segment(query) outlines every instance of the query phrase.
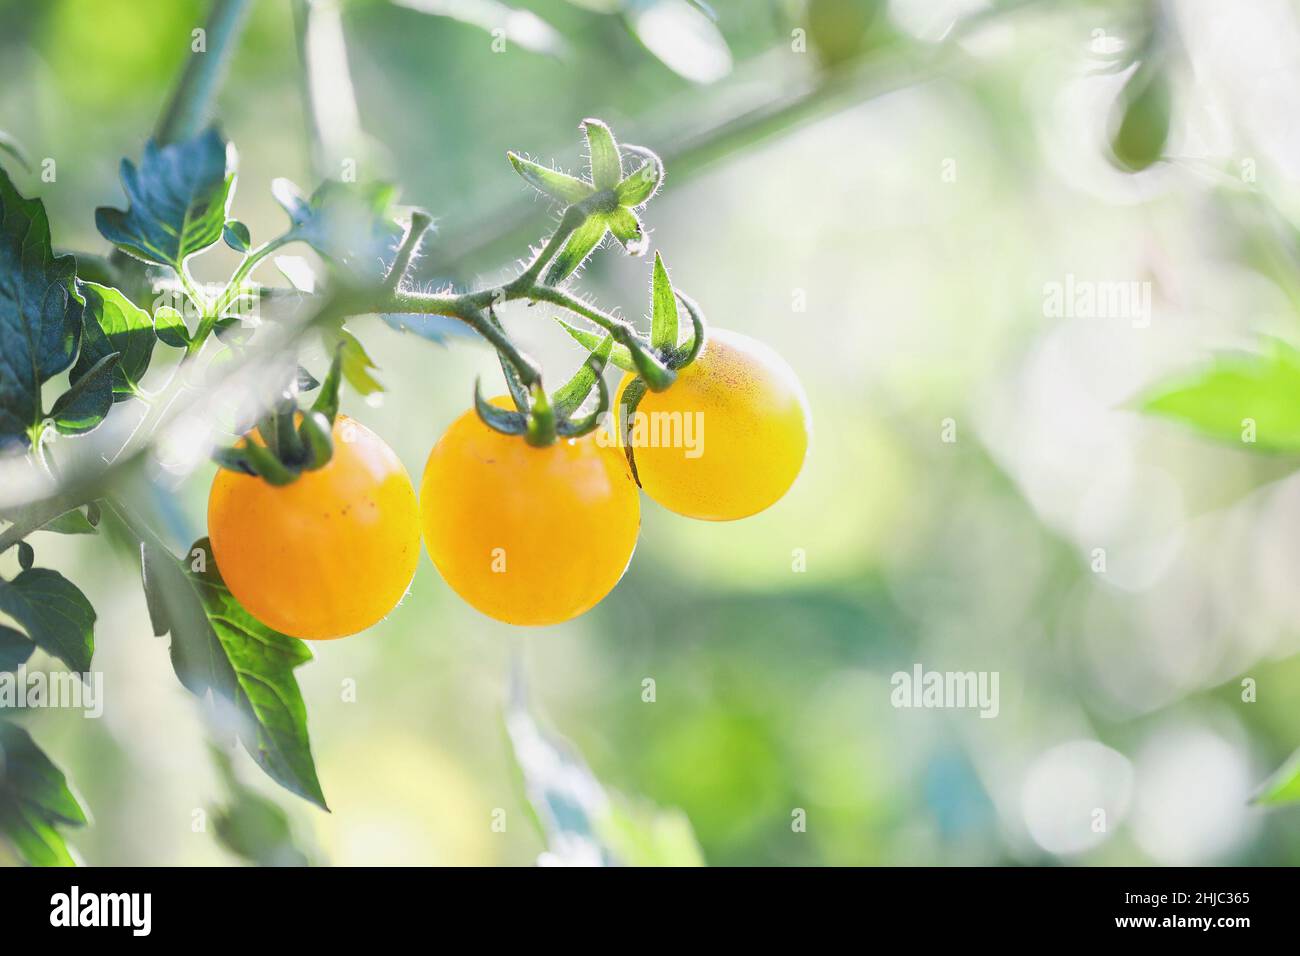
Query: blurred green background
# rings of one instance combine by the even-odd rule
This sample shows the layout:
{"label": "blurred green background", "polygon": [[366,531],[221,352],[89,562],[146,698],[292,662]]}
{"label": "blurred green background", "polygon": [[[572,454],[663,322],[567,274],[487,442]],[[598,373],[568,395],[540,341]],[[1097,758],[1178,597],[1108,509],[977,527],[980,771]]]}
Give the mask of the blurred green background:
{"label": "blurred green background", "polygon": [[[516,0],[536,21],[489,3],[351,1],[315,14],[341,27],[352,89],[361,136],[350,128],[346,100],[331,99],[342,144],[313,151],[291,2],[256,2],[216,112],[241,156],[233,213],[264,239],[284,223],[268,185],[278,175],[310,187],[343,155],[439,217],[420,269],[429,283],[495,281],[555,220],[504,161],[508,147],[577,172],[579,120],[593,115],[666,157],[667,181],[645,217],[678,285],[700,302],[714,324],[762,338],[785,355],[808,389],[816,431],[797,486],[769,512],[736,524],[691,523],[643,500],[643,534],[628,575],[600,607],[566,626],[523,632],[488,620],[458,600],[424,558],[407,599],[364,635],[322,645],[300,674],[328,815],[274,789],[240,753],[239,776],[282,807],[309,857],[337,864],[530,864],[548,848],[532,823],[503,719],[515,657],[543,723],[570,742],[605,788],[686,815],[708,864],[1290,863],[1300,861],[1300,810],[1251,806],[1251,793],[1300,743],[1299,484],[1287,459],[1251,457],[1132,411],[1131,398],[1161,376],[1266,333],[1295,338],[1295,188],[1300,179],[1300,18],[1291,2],[1168,4],[1179,52],[1168,61],[1175,106],[1163,162],[1130,174],[1108,157],[1108,122],[1125,74],[1103,68],[1133,41],[1135,4],[713,0],[716,23],[684,0]],[[41,560],[77,581],[99,610],[96,665],[106,674],[104,718],[48,710],[23,719],[82,794],[94,821],[69,839],[88,864],[215,864],[237,859],[192,821],[222,793],[195,704],[172,675],[164,639],[153,639],[132,560],[98,540],[40,537]],[[140,155],[207,7],[187,0],[0,1],[0,127],[58,169],[55,181],[15,177],[47,203],[57,246],[103,253],[92,210],[119,202],[118,159]],[[467,407],[476,374],[496,382],[495,355],[464,337],[439,346],[365,318],[354,323],[390,391],[377,403],[346,395],[344,409],[382,434],[417,477],[438,434]],[[894,709],[889,677],[919,662],[928,670],[999,672],[1000,711]],[[1150,320],[1048,316],[1044,288],[1067,280],[1150,283]],[[583,287],[633,319],[645,315],[650,263],[606,248],[584,272]],[[542,308],[510,308],[503,320],[548,369],[575,369],[583,357]],[[175,489],[185,537],[202,534],[207,471]],[[197,261],[200,278],[224,278],[236,259],[226,250]],[[512,26],[503,53],[470,19]]]}

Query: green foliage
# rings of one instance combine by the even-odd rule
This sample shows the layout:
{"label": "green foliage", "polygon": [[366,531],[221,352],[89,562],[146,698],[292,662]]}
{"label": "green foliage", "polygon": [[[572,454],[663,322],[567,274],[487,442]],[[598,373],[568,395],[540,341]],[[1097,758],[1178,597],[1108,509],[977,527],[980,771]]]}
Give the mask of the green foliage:
{"label": "green foliage", "polygon": [[63,774],[35,744],[25,730],[8,720],[0,720],[0,831],[29,864],[39,866],[70,866],[76,864],[59,830],[63,826],[81,826],[87,823],[85,812],[69,788]]}
{"label": "green foliage", "polygon": [[173,307],[161,304],[157,309],[153,318],[153,324],[156,335],[163,343],[176,348],[186,349],[191,341],[189,330],[185,324],[180,312]]}
{"label": "green foliage", "polygon": [[1279,805],[1300,802],[1300,751],[1298,751],[1262,785],[1253,802],[1264,805]]}
{"label": "green foliage", "polygon": [[118,290],[91,282],[80,282],[79,288],[85,298],[86,306],[81,351],[69,377],[73,384],[90,377],[93,370],[104,360],[115,354],[121,358],[112,368],[112,400],[118,402],[139,394],[141,382],[150,365],[156,338],[153,321],[145,310],[139,308]]}
{"label": "green foliage", "polygon": [[599,214],[592,214],[571,235],[550,266],[546,276],[546,282],[553,285],[573,274],[596,248],[602,240],[608,228],[607,219]]}
{"label": "green foliage", "polygon": [[291,227],[282,238],[282,242],[299,241],[307,243],[321,255],[344,268],[357,280],[377,280],[386,274],[403,233],[401,226],[390,216],[389,210],[396,198],[396,188],[385,183],[350,184],[327,179],[308,199],[290,180],[279,178],[272,182],[272,194],[291,219]]}
{"label": "green foliage", "polygon": [[1161,158],[1169,134],[1172,97],[1168,76],[1158,59],[1141,65],[1125,85],[1114,107],[1111,144],[1114,158],[1122,168],[1134,172],[1144,170]]}
{"label": "green foliage", "polygon": [[114,388],[116,371],[121,357],[119,353],[112,353],[99,359],[72,383],[71,387],[57,399],[47,415],[59,433],[66,435],[78,435],[93,430],[106,416],[114,401]]}
{"label": "green foliage", "polygon": [[47,522],[39,530],[63,534],[97,534],[97,528],[86,513],[79,509],[72,509]]}
{"label": "green foliage", "polygon": [[223,239],[229,247],[238,252],[247,253],[251,247],[251,236],[248,227],[243,223],[237,220],[231,220],[226,223],[223,233]]}
{"label": "green foliage", "polygon": [[181,275],[189,258],[220,240],[226,225],[228,204],[233,197],[235,154],[214,127],[191,139],[163,146],[151,140],[147,143],[139,167],[124,158],[120,173],[129,204],[127,211],[102,206],[96,212],[96,224],[101,234],[123,251],[146,262],[168,266]]}
{"label": "green foliage", "polygon": [[37,646],[64,662],[71,670],[81,673],[89,671],[94,648],[93,627],[96,617],[94,608],[78,588],[56,571],[43,568],[32,568],[21,572],[10,581],[0,580],[0,612],[14,619]]}
{"label": "green foliage", "polygon": [[310,864],[309,856],[297,844],[288,815],[278,805],[244,785],[237,777],[229,757],[223,750],[213,747],[212,752],[227,793],[226,801],[212,809],[211,817],[217,839],[227,850],[249,863],[260,866],[305,866]]}
{"label": "green foliage", "polygon": [[651,345],[663,355],[676,347],[679,328],[679,321],[676,298],[661,256],[656,252],[652,282],[652,320]]}
{"label": "green foliage", "polygon": [[13,671],[27,660],[35,650],[35,644],[21,632],[11,627],[0,625],[0,672],[6,672]]}
{"label": "green foliage", "polygon": [[0,284],[0,355],[4,356],[3,373],[0,377],[0,449],[7,444],[26,446],[44,418],[40,391],[45,382],[72,366],[80,340],[84,302],[77,294],[74,283],[75,261],[71,256],[53,256],[48,219],[42,202],[20,196],[5,172],[0,168],[0,275],[6,280]]}
{"label": "green foliage", "polygon": [[[1154,388],[1139,400],[1140,410],[1179,421],[1207,437],[1252,449],[1285,452],[1300,452],[1300,351],[1281,341],[1270,340],[1262,352],[1224,355],[1217,358],[1206,368],[1182,375]],[[1243,445],[1243,431],[1249,421],[1255,422],[1254,443]]]}
{"label": "green foliage", "polygon": [[186,561],[178,561],[155,538],[142,543],[142,574],[153,628],[157,637],[171,633],[171,661],[178,678],[185,687],[201,699],[210,693],[219,701],[231,704],[237,723],[236,732],[249,753],[271,778],[292,792],[327,810],[309,745],[305,707],[293,671],[313,657],[304,643],[263,626],[239,605],[222,582],[206,538],[194,543]]}
{"label": "green foliage", "polygon": [[595,193],[595,188],[592,184],[567,174],[536,163],[510,150],[507,155],[512,165],[522,178],[541,193],[566,205],[581,202]]}
{"label": "green foliage", "polygon": [[[572,325],[557,317],[556,322],[579,344],[589,352],[594,351],[602,345],[603,337],[599,335]],[[629,349],[620,345],[614,345],[611,350],[609,358],[611,363],[623,370],[635,373],[636,367]]]}
{"label": "green foliage", "polygon": [[704,859],[689,822],[680,811],[660,809],[644,801],[633,802],[603,787],[572,745],[544,731],[528,710],[521,678],[516,676],[504,720],[527,797],[548,848],[540,863],[643,866],[703,866]]}

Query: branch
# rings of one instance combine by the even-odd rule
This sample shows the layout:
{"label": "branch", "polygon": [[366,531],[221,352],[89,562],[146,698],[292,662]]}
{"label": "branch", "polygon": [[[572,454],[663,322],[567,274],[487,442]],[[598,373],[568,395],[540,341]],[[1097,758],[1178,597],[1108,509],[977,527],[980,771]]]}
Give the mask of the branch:
{"label": "branch", "polygon": [[205,126],[237,39],[251,7],[251,0],[214,0],[205,29],[206,51],[192,52],[174,92],[155,130],[154,138],[161,145],[188,139],[198,134]]}

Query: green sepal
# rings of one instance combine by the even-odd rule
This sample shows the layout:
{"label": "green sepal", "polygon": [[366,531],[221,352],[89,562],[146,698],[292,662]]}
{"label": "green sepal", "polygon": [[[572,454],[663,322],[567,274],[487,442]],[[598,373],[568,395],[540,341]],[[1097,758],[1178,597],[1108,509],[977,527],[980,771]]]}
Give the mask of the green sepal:
{"label": "green sepal", "polygon": [[615,189],[615,195],[621,206],[632,207],[643,205],[653,197],[661,185],[663,176],[663,164],[658,156],[647,148],[625,145],[621,148],[625,158],[636,157],[644,158],[642,164],[622,180]]}
{"label": "green sepal", "polygon": [[212,460],[221,468],[246,475],[255,476],[256,472],[242,449],[235,447],[222,447],[214,450],[211,456]]}
{"label": "green sepal", "polygon": [[676,380],[676,373],[669,368],[634,336],[629,336],[625,343],[629,348],[638,375],[644,380],[651,391],[659,392],[667,389]]}
{"label": "green sepal", "polygon": [[481,380],[476,378],[474,392],[474,407],[480,419],[489,427],[504,434],[517,436],[525,434],[528,428],[526,415],[519,411],[512,411],[500,408],[484,399],[481,392]]}
{"label": "green sepal", "polygon": [[35,554],[34,549],[30,543],[24,540],[18,542],[17,549],[20,568],[24,571],[29,571],[34,566],[35,560]]}
{"label": "green sepal", "polygon": [[577,178],[531,161],[512,151],[508,151],[507,155],[516,172],[530,185],[542,193],[567,205],[571,205],[580,202],[594,194],[595,190],[591,184]]}
{"label": "green sepal", "polygon": [[600,213],[590,213],[584,222],[575,229],[548,268],[545,279],[546,285],[555,285],[574,273],[601,242],[607,230],[607,216]]}
{"label": "green sepal", "polygon": [[245,444],[239,450],[256,475],[274,486],[283,486],[291,483],[298,477],[297,472],[291,469],[267,447],[258,444],[250,439],[245,439]]}
{"label": "green sepal", "polygon": [[332,426],[337,416],[339,407],[339,392],[342,378],[344,347],[340,346],[335,351],[326,377],[312,406],[312,411],[322,414]]}
{"label": "green sepal", "polygon": [[593,387],[599,382],[603,381],[603,373],[612,351],[614,344],[613,335],[606,335],[596,348],[591,351],[583,364],[570,380],[550,397],[558,420],[564,421],[577,411],[587,399]]}
{"label": "green sepal", "polygon": [[323,413],[314,409],[304,412],[298,427],[298,434],[304,449],[303,470],[315,470],[324,466],[331,460],[334,449],[332,430],[332,421]]}
{"label": "green sepal", "polygon": [[596,379],[596,387],[598,395],[597,405],[592,412],[580,419],[574,419],[567,417],[560,420],[557,425],[557,433],[560,437],[569,438],[581,437],[595,430],[600,424],[604,416],[608,413],[610,406],[610,396],[607,384],[602,376],[598,375]]}
{"label": "green sepal", "polygon": [[639,378],[630,382],[623,391],[618,416],[618,427],[620,431],[621,441],[633,479],[640,485],[631,439],[632,421],[638,407],[647,390],[645,380]]}
{"label": "green sepal", "polygon": [[279,398],[270,414],[266,415],[259,425],[259,429],[269,448],[281,462],[291,471],[296,471],[304,459],[305,451],[294,421],[296,408],[291,396],[287,394]]}
{"label": "green sepal", "polygon": [[[556,317],[557,322],[580,345],[589,352],[593,351],[601,345],[604,337],[595,333],[573,326],[561,318]],[[612,364],[625,371],[636,372],[637,368],[634,362],[630,350],[625,346],[614,343],[609,359]]]}
{"label": "green sepal", "polygon": [[695,301],[679,291],[675,291],[675,296],[686,310],[692,326],[691,338],[687,342],[675,349],[667,364],[673,371],[679,371],[694,362],[707,341],[707,330],[702,311]]}
{"label": "green sepal", "polygon": [[589,118],[582,121],[581,126],[587,143],[593,183],[597,191],[615,189],[623,178],[620,152],[616,141],[609,127],[599,119]]}
{"label": "green sepal", "polygon": [[606,217],[609,230],[624,247],[628,255],[641,256],[648,247],[648,239],[639,216],[628,207],[619,205]]}
{"label": "green sepal", "polygon": [[652,286],[652,315],[651,346],[662,355],[668,355],[676,348],[679,332],[679,319],[675,295],[664,264],[661,255],[656,251],[653,269]]}

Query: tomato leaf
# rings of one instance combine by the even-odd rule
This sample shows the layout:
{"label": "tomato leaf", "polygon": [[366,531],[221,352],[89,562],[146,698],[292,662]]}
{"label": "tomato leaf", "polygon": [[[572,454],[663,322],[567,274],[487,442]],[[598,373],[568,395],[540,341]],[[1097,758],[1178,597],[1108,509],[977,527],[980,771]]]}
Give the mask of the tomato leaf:
{"label": "tomato leaf", "polygon": [[530,185],[545,195],[568,205],[580,202],[593,194],[595,190],[591,184],[581,179],[529,160],[512,151],[508,151],[507,155],[516,172]]}
{"label": "tomato leaf", "polygon": [[120,353],[114,352],[99,359],[56,400],[50,411],[49,416],[59,433],[67,435],[79,435],[91,431],[100,424],[107,415],[114,401],[114,387],[115,373],[121,358]]}
{"label": "tomato leaf", "polygon": [[243,222],[236,220],[231,220],[226,223],[223,232],[223,239],[230,248],[238,252],[245,253],[251,249],[251,235],[249,229]]}
{"label": "tomato leaf", "polygon": [[470,326],[455,318],[441,315],[408,313],[386,313],[379,316],[389,327],[399,332],[410,332],[438,345],[445,345],[450,338],[478,338],[477,332]]}
{"label": "tomato leaf", "polygon": [[190,333],[179,311],[173,307],[163,305],[158,307],[153,318],[154,331],[158,339],[168,346],[184,349],[190,344]]}
{"label": "tomato leaf", "polygon": [[290,180],[279,178],[272,182],[273,195],[292,221],[285,238],[306,242],[321,255],[360,278],[378,281],[388,273],[404,233],[402,226],[390,215],[389,210],[396,197],[396,187],[386,183],[350,184],[327,179],[308,199]]}
{"label": "tomato leaf", "polygon": [[1252,422],[1254,443],[1245,443],[1246,448],[1283,452],[1300,452],[1300,351],[1278,340],[1270,340],[1263,352],[1219,356],[1207,367],[1175,378],[1151,390],[1137,402],[1142,411],[1179,421],[1207,437],[1243,446]]}
{"label": "tomato leaf", "polygon": [[16,190],[6,173],[0,168],[0,448],[8,444],[29,445],[31,432],[43,419],[41,385],[71,366],[80,343],[84,303],[75,290],[75,260],[70,256],[53,256],[48,219],[41,200],[24,198]]}
{"label": "tomato leaf", "polygon": [[252,864],[260,866],[308,866],[311,861],[307,854],[297,846],[288,815],[275,803],[243,784],[236,775],[228,754],[223,750],[212,747],[213,756],[229,796],[226,802],[212,809],[211,815],[217,841],[233,854]]}
{"label": "tomato leaf", "polygon": [[235,153],[213,126],[192,139],[161,146],[151,139],[146,145],[139,167],[125,158],[121,165],[121,180],[130,205],[124,210],[104,206],[96,210],[96,225],[101,234],[121,250],[143,261],[168,266],[180,273],[189,258],[222,239],[235,180]]}
{"label": "tomato leaf", "polygon": [[385,391],[384,386],[372,373],[378,371],[378,367],[372,360],[362,344],[349,330],[340,326],[331,334],[327,334],[327,344],[334,348],[341,363],[342,378],[359,394],[365,396]]}
{"label": "tomato leaf", "polygon": [[94,647],[93,629],[96,617],[93,606],[78,588],[55,570],[35,568],[20,573],[10,581],[0,581],[0,611],[14,619],[37,646],[64,662],[72,670],[81,674],[90,670]]}
{"label": "tomato leaf", "polygon": [[88,516],[79,509],[72,509],[44,524],[39,530],[63,534],[97,534],[97,529]]}
{"label": "tomato leaf", "polygon": [[148,538],[141,545],[144,589],[155,636],[171,635],[171,661],[178,678],[189,691],[202,699],[208,692],[232,706],[238,717],[237,733],[246,750],[271,778],[283,787],[327,810],[317,776],[308,738],[306,709],[293,671],[313,657],[304,643],[262,625],[240,605],[222,582],[206,538],[194,543],[185,561],[179,561],[155,538]]}
{"label": "tomato leaf", "polygon": [[24,860],[34,866],[71,866],[75,863],[58,828],[65,825],[81,826],[87,823],[85,812],[69,789],[65,776],[36,745],[24,729],[7,720],[0,722],[0,831],[13,845]]}
{"label": "tomato leaf", "polygon": [[504,719],[526,796],[548,849],[538,862],[550,864],[654,866],[702,866],[706,863],[687,817],[678,810],[663,810],[642,800],[633,801],[603,786],[574,747],[543,729],[527,707],[521,679],[516,674]]}
{"label": "tomato leaf", "polygon": [[0,672],[13,671],[27,660],[35,649],[35,644],[22,633],[16,629],[0,625]]}
{"label": "tomato leaf", "polygon": [[81,350],[69,378],[73,384],[88,374],[95,364],[112,353],[120,353],[121,359],[113,370],[113,402],[123,401],[138,393],[140,384],[150,364],[156,339],[153,321],[145,310],[139,308],[117,289],[89,282],[82,282],[78,284],[86,302]]}

